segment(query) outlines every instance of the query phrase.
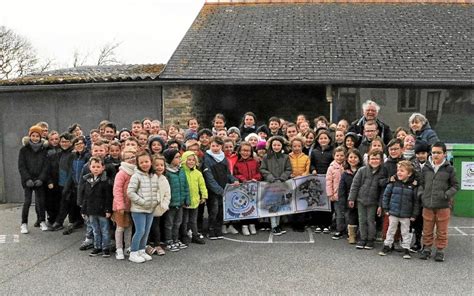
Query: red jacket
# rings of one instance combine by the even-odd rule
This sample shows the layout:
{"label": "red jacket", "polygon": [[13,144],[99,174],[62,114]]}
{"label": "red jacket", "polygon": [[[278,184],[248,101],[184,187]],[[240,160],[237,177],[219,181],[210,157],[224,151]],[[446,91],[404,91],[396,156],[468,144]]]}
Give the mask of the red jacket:
{"label": "red jacket", "polygon": [[260,164],[253,158],[250,158],[246,159],[240,159],[235,163],[234,168],[234,177],[236,177],[240,182],[249,181],[253,179],[257,180],[258,181],[262,180],[262,176],[260,172]]}
{"label": "red jacket", "polygon": [[233,153],[229,155],[227,154],[225,154],[225,156],[228,162],[229,166],[229,170],[233,175],[234,167],[234,166],[238,160],[238,155],[235,153]]}

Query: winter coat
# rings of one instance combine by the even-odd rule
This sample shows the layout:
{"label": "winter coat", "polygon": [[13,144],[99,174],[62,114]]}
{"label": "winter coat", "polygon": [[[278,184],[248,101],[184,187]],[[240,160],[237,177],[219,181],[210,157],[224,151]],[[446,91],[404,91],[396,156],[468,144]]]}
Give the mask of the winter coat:
{"label": "winter coat", "polygon": [[431,146],[437,142],[439,141],[439,139],[436,133],[431,127],[429,123],[426,123],[421,129],[415,133],[417,141],[418,140],[422,140],[426,142]]}
{"label": "winter coat", "polygon": [[207,189],[209,194],[223,195],[226,184],[235,182],[237,180],[230,172],[227,160],[225,157],[222,161],[218,162],[213,156],[206,152],[204,155],[202,170],[206,183]]}
{"label": "winter coat", "polygon": [[[378,126],[379,134],[385,144],[389,144],[388,143],[392,138],[392,133],[389,126],[385,123],[378,119],[376,119],[376,122]],[[352,122],[349,128],[349,132],[354,132],[359,135],[361,136],[363,135],[364,125],[366,121],[365,117],[363,116],[358,120]]]}
{"label": "winter coat", "polygon": [[99,216],[105,217],[107,213],[112,213],[112,205],[113,201],[112,188],[112,182],[107,176],[106,172],[103,172],[98,178],[94,180],[92,174],[88,174],[83,176],[84,184],[81,188],[81,193],[83,197],[83,201],[81,205],[81,213],[86,215]]}
{"label": "winter coat", "polygon": [[34,181],[37,180],[41,180],[45,185],[48,180],[48,168],[47,151],[43,144],[35,153],[29,142],[19,150],[19,154],[18,163],[18,167],[21,178],[21,183],[24,189],[26,186],[26,181],[30,180]]}
{"label": "winter coat", "polygon": [[119,169],[119,172],[116,174],[113,186],[113,211],[118,211],[122,210],[130,213],[131,202],[128,196],[127,192],[131,177],[134,173],[135,165],[130,164],[123,162]]}
{"label": "winter coat", "polygon": [[435,172],[434,167],[431,161],[427,161],[422,171],[423,179],[423,185],[419,190],[422,200],[423,208],[435,209],[450,208],[450,201],[454,198],[455,194],[459,189],[459,185],[455,174],[455,170],[453,166],[451,166],[449,162],[445,160],[441,165],[436,173]]}
{"label": "winter coat", "polygon": [[184,206],[190,206],[190,194],[188,182],[184,170],[179,168],[178,169],[167,167],[166,173],[166,177],[169,183],[171,191],[171,197],[169,207],[178,208]]}
{"label": "winter coat", "polygon": [[333,160],[333,146],[328,146],[327,148],[323,149],[318,145],[317,144],[311,153],[311,163],[310,170],[312,173],[315,169],[318,175],[319,174],[326,174],[327,170],[329,166]]}
{"label": "winter coat", "polygon": [[381,206],[381,199],[386,182],[386,176],[385,169],[381,166],[374,170],[369,166],[364,166],[358,170],[353,180],[352,187],[351,185],[348,201],[356,201],[360,204],[366,206],[377,205]]}
{"label": "winter coat", "polygon": [[59,147],[49,147],[47,150],[47,157],[48,169],[47,184],[54,184],[54,187],[57,187],[59,176],[59,160],[63,150]]}
{"label": "winter coat", "polygon": [[158,192],[159,188],[158,177],[156,174],[148,174],[142,171],[135,167],[134,173],[131,177],[127,190],[127,194],[131,201],[131,212],[152,213],[157,205],[158,203]]}
{"label": "winter coat", "polygon": [[241,182],[249,181],[253,179],[257,181],[261,181],[262,180],[262,176],[260,172],[260,164],[253,158],[251,157],[247,159],[239,159],[235,165],[233,175]]}
{"label": "winter coat", "polygon": [[185,173],[189,188],[189,193],[190,197],[189,208],[195,209],[199,206],[201,199],[208,199],[208,193],[203,175],[196,167],[190,168],[186,165],[186,161],[188,157],[195,154],[194,152],[188,151],[182,155],[182,159],[181,166],[182,164],[182,169]]}
{"label": "winter coat", "polygon": [[291,175],[292,171],[291,163],[287,154],[279,153],[269,152],[263,159],[261,164],[260,171],[265,181],[269,182],[273,182],[277,180],[281,181],[285,181],[289,179]]}
{"label": "winter coat", "polygon": [[354,172],[353,171],[349,169],[344,171],[341,177],[341,179],[339,183],[338,194],[338,200],[343,200],[347,202],[349,196],[350,190],[353,180],[354,177],[357,172],[358,171]]}
{"label": "winter coat", "polygon": [[396,175],[397,171],[397,165],[399,161],[403,160],[403,158],[394,159],[389,156],[385,161],[383,165],[385,167],[387,175],[387,181],[389,177]]}
{"label": "winter coat", "polygon": [[250,127],[244,127],[243,124],[240,128],[240,131],[241,139],[245,139],[245,137],[252,133],[256,133],[256,129],[257,130],[255,125]]}
{"label": "winter coat", "polygon": [[332,161],[327,171],[326,176],[326,191],[327,195],[331,200],[332,201],[336,201],[338,200],[338,196],[339,184],[341,180],[342,174],[344,173],[344,169],[343,165],[338,163],[334,160],[335,161]]}
{"label": "winter coat", "polygon": [[164,175],[160,175],[159,177],[158,175],[159,189],[159,193],[158,197],[159,201],[158,204],[153,213],[153,215],[157,217],[162,216],[165,212],[169,210],[169,206],[171,198],[171,191],[170,186],[168,180]]}
{"label": "winter coat", "polygon": [[68,148],[70,149],[65,150],[59,155],[58,170],[58,185],[62,187],[64,187],[70,182],[72,170],[71,168],[72,164],[72,148]]}
{"label": "winter coat", "polygon": [[225,156],[227,160],[227,162],[229,166],[229,170],[231,174],[233,174],[234,168],[235,165],[238,160],[238,155],[235,153],[233,153],[229,155],[226,154]]}
{"label": "winter coat", "polygon": [[390,215],[401,218],[414,218],[418,216],[419,210],[419,199],[417,195],[418,184],[413,175],[405,182],[401,181],[395,176],[392,176],[384,192],[383,197],[383,206],[384,211],[389,213]]}
{"label": "winter coat", "polygon": [[[77,185],[77,202],[78,206],[81,206],[83,202],[83,198],[82,194],[83,190],[82,191],[82,186],[84,186],[85,181],[86,180],[82,177],[90,173],[90,169],[87,161],[83,166],[81,172],[81,176],[82,176],[78,184]],[[110,163],[105,163],[105,171],[107,174],[107,176],[112,183],[112,186],[116,175],[116,170],[115,165],[109,162]]]}
{"label": "winter coat", "polygon": [[298,154],[300,155],[295,155],[293,152],[289,154],[289,159],[291,164],[292,170],[292,175],[295,177],[300,176],[304,176],[309,175],[310,171],[310,160],[308,156],[303,153]]}

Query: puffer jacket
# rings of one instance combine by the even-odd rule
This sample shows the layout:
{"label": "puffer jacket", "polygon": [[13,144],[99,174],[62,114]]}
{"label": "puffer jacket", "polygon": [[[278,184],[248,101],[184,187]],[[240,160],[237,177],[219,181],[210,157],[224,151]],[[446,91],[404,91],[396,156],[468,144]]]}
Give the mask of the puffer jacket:
{"label": "puffer jacket", "polygon": [[167,167],[166,172],[166,177],[170,185],[171,191],[171,197],[169,207],[172,208],[178,208],[184,206],[190,206],[190,195],[188,182],[184,170],[179,168],[178,169],[169,167]]}
{"label": "puffer jacket", "polygon": [[338,194],[338,200],[341,201],[346,201],[345,206],[347,206],[347,201],[349,196],[350,190],[353,180],[354,177],[357,172],[358,171],[354,172],[350,169],[348,169],[343,172],[341,179],[339,183]]}
{"label": "puffer jacket", "polygon": [[308,156],[303,153],[301,153],[297,155],[292,152],[289,155],[290,162],[292,167],[292,172],[293,176],[305,176],[309,174],[310,172],[310,160]]}
{"label": "puffer jacket", "polygon": [[158,178],[156,174],[148,174],[142,171],[135,167],[134,173],[131,178],[127,190],[127,194],[131,201],[131,212],[152,213],[157,205],[159,200],[158,197],[158,193],[159,187]]}
{"label": "puffer jacket", "polygon": [[386,184],[386,174],[383,165],[374,170],[369,166],[364,166],[358,170],[354,178],[350,191],[348,201],[356,201],[360,204],[366,206],[377,205],[381,206],[382,196],[384,188]]}
{"label": "puffer jacket", "polygon": [[439,139],[436,133],[431,127],[429,123],[427,123],[420,129],[422,130],[418,131],[415,133],[416,137],[417,140],[421,140],[425,141],[431,146],[437,142],[439,141]]}
{"label": "puffer jacket", "polygon": [[419,195],[421,195],[422,203],[424,208],[435,209],[450,208],[450,201],[454,198],[455,194],[459,189],[459,185],[455,173],[454,167],[446,160],[442,163],[437,172],[435,174],[433,163],[432,165],[431,158],[424,166],[422,170],[423,180],[423,186],[419,190]]}
{"label": "puffer jacket", "polygon": [[328,168],[330,164],[333,160],[333,146],[329,146],[324,149],[323,149],[318,145],[317,144],[313,150],[312,149],[311,156],[310,155],[311,159],[310,171],[316,170],[317,174],[326,174]]}
{"label": "puffer jacket", "polygon": [[81,188],[81,193],[84,197],[81,206],[81,213],[87,215],[102,216],[102,217],[106,216],[106,213],[112,213],[112,205],[113,201],[112,188],[112,182],[107,176],[106,172],[103,172],[95,181],[92,174],[88,174],[82,177],[84,180],[84,184]]}
{"label": "puffer jacket", "polygon": [[261,164],[260,171],[265,181],[269,182],[273,182],[277,180],[284,181],[288,180],[290,178],[292,171],[291,164],[289,158],[287,154],[279,153],[275,153],[271,152],[266,155],[263,159]]}
{"label": "puffer jacket", "polygon": [[185,173],[189,188],[189,192],[190,198],[189,208],[195,209],[199,206],[201,199],[208,199],[208,194],[204,178],[201,172],[196,167],[190,168],[186,165],[186,161],[189,156],[193,156],[197,157],[194,152],[190,151],[186,151],[181,157],[181,161],[182,169]]}
{"label": "puffer jacket", "polygon": [[403,158],[402,157],[395,159],[389,156],[385,161],[383,165],[385,167],[387,175],[387,180],[392,176],[396,175],[397,171],[397,166],[398,162],[403,160]]}
{"label": "puffer jacket", "polygon": [[384,211],[389,213],[390,215],[401,218],[414,218],[418,216],[419,210],[419,199],[417,195],[418,185],[413,174],[406,182],[399,180],[396,176],[392,176],[384,192],[383,199],[383,206]]}
{"label": "puffer jacket", "polygon": [[45,185],[48,180],[48,168],[47,151],[43,144],[35,153],[29,142],[20,149],[18,161],[18,168],[20,173],[22,186],[26,189],[26,181],[30,180],[34,181],[37,180],[41,180]]}
{"label": "puffer jacket", "polygon": [[131,177],[134,173],[135,165],[126,163],[127,162],[122,162],[118,173],[116,174],[113,188],[113,211],[118,211],[122,210],[128,212],[129,212],[131,207],[131,203],[129,198],[127,194],[128,186],[130,182]]}
{"label": "puffer jacket", "polygon": [[330,197],[331,201],[337,201],[338,199],[338,195],[339,185],[344,169],[343,165],[338,163],[334,160],[335,161],[332,161],[327,171],[326,176],[326,188],[327,196]]}
{"label": "puffer jacket", "polygon": [[260,164],[252,157],[251,157],[247,159],[239,159],[235,165],[233,175],[241,182],[249,181],[253,179],[257,181],[261,181],[262,180],[262,176],[260,172]]}

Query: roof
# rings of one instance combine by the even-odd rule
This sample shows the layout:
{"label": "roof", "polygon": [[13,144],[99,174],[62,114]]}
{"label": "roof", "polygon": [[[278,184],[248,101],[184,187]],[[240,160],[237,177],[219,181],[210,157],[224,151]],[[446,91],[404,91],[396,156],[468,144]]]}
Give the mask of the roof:
{"label": "roof", "polygon": [[0,85],[33,85],[56,84],[85,83],[112,82],[134,81],[151,80],[157,80],[159,75],[163,71],[165,64],[148,64],[146,65],[121,65],[99,66],[81,66],[73,68],[61,69],[32,74],[19,78],[8,80],[0,80]]}
{"label": "roof", "polygon": [[207,3],[202,9],[169,61],[159,79],[195,80],[250,80],[307,81],[325,83],[402,83],[471,85],[473,76],[472,49],[472,25],[473,6],[457,4],[340,4],[336,3],[246,4],[211,4]]}

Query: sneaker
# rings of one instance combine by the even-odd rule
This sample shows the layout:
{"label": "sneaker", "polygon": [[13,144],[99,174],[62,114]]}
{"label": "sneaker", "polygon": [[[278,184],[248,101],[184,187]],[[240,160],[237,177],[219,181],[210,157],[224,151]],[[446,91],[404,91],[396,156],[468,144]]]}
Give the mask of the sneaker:
{"label": "sneaker", "polygon": [[368,241],[364,247],[364,249],[370,250],[374,248],[375,244],[374,246],[374,241],[370,240],[371,241]]}
{"label": "sneaker", "polygon": [[60,224],[55,222],[49,229],[51,231],[56,231],[64,229],[64,228],[63,224]]}
{"label": "sneaker", "polygon": [[366,245],[366,241],[362,240],[361,240],[357,242],[356,247],[358,249],[364,249],[365,245]]}
{"label": "sneaker", "polygon": [[222,232],[218,231],[216,231],[216,235],[217,239],[223,239],[224,237]]}
{"label": "sneaker", "polygon": [[406,259],[411,259],[410,249],[409,251],[409,249],[405,249],[404,252],[403,258]]}
{"label": "sneaker", "polygon": [[250,234],[249,228],[248,225],[243,225],[242,228],[242,234],[245,236],[249,236]]}
{"label": "sneaker", "polygon": [[229,225],[227,229],[227,232],[231,234],[239,234],[238,229],[237,231],[233,225]]}
{"label": "sneaker", "polygon": [[277,226],[278,230],[281,234],[285,234],[287,231],[283,229],[279,226]]}
{"label": "sneaker", "polygon": [[323,230],[319,227],[316,227],[315,231],[313,232],[317,233],[321,233],[322,231]]}
{"label": "sneaker", "polygon": [[79,250],[83,251],[86,250],[93,248],[93,241],[88,239],[87,239],[83,241],[80,246]]}
{"label": "sneaker", "polygon": [[145,248],[146,255],[147,253],[150,257],[151,256],[156,253],[156,249],[155,248],[150,246],[151,245],[147,245]]}
{"label": "sneaker", "polygon": [[224,234],[228,234],[227,227],[226,225],[222,225],[222,231],[220,231]]}
{"label": "sneaker", "polygon": [[98,248],[94,248],[89,255],[91,257],[96,257],[102,254],[102,249]]}
{"label": "sneaker", "polygon": [[145,259],[141,256],[140,256],[138,252],[130,252],[129,261],[137,263],[141,263],[145,262]]}
{"label": "sneaker", "polygon": [[204,239],[198,236],[193,236],[191,242],[197,244],[205,244],[205,243]]}
{"label": "sneaker", "polygon": [[203,234],[198,232],[197,236],[202,239],[204,239],[204,235]]}
{"label": "sneaker", "polygon": [[105,249],[101,252],[103,253],[102,256],[102,257],[107,258],[111,256],[111,253],[109,249]]}
{"label": "sneaker", "polygon": [[421,245],[415,243],[410,249],[410,252],[415,253],[416,253],[422,250],[422,249]]}
{"label": "sneaker", "polygon": [[390,253],[391,253],[391,247],[387,245],[384,245],[383,249],[378,253],[380,256],[384,256]]}
{"label": "sneaker", "polygon": [[28,224],[25,223],[21,224],[20,228],[20,232],[23,234],[28,234],[29,232],[27,226],[27,225]]}
{"label": "sneaker", "polygon": [[178,248],[182,250],[183,249],[184,249],[188,248],[188,245],[180,241],[178,241],[174,244],[176,244]]}
{"label": "sneaker", "polygon": [[279,228],[280,227],[275,227],[274,229],[273,227],[271,231],[272,235],[277,236],[283,235],[282,234]]}
{"label": "sneaker", "polygon": [[343,233],[341,232],[336,232],[332,237],[332,239],[337,240],[338,240],[343,237]]}
{"label": "sneaker", "polygon": [[330,232],[329,228],[324,228],[323,231],[324,234],[330,234]]}
{"label": "sneaker", "polygon": [[421,253],[419,258],[423,260],[426,260],[430,258],[431,256],[431,250],[429,249],[423,249]]}
{"label": "sneaker", "polygon": [[175,244],[173,243],[169,243],[171,244],[168,244],[166,248],[168,248],[166,249],[172,252],[176,252],[180,251],[179,247]]}
{"label": "sneaker", "polygon": [[438,262],[443,262],[445,259],[444,252],[439,250],[437,250],[434,257],[434,260]]}
{"label": "sneaker", "polygon": [[214,230],[209,230],[208,235],[207,234],[208,239],[213,240],[217,240],[218,238],[216,235]]}
{"label": "sneaker", "polygon": [[41,222],[37,221],[34,223],[34,227],[36,228],[40,227],[40,223]]}
{"label": "sneaker", "polygon": [[72,234],[74,229],[73,225],[69,225],[63,232],[63,235],[68,235]]}
{"label": "sneaker", "polygon": [[116,254],[115,256],[117,260],[124,260],[125,258],[124,254],[123,249],[120,248],[116,250]]}
{"label": "sneaker", "polygon": [[255,224],[250,224],[249,226],[249,230],[251,235],[256,235],[257,233]]}
{"label": "sneaker", "polygon": [[40,229],[43,231],[48,231],[49,229],[45,222],[44,221],[40,223]]}
{"label": "sneaker", "polygon": [[156,248],[155,246],[156,253],[158,256],[162,256],[166,254],[164,250],[161,246],[157,246]]}
{"label": "sneaker", "polygon": [[139,250],[138,253],[139,257],[140,256],[144,259],[146,260],[144,261],[151,261],[152,259],[153,258],[144,251],[146,250]]}

